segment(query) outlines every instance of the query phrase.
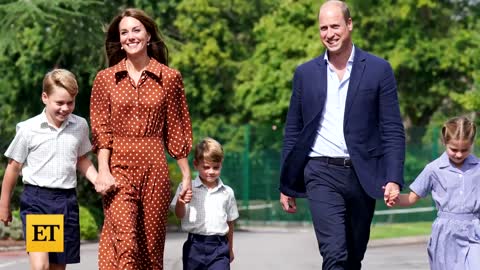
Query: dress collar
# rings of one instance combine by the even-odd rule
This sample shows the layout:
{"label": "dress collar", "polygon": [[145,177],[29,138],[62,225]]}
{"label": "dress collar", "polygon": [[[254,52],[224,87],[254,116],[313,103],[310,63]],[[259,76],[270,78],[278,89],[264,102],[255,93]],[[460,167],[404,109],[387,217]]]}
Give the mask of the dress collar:
{"label": "dress collar", "polygon": [[[154,75],[158,78],[162,77],[161,76],[163,64],[162,64],[155,59],[151,57],[149,63],[145,69],[146,72],[150,74]],[[126,58],[125,58],[112,67],[115,74],[118,74],[127,73],[126,60]]]}

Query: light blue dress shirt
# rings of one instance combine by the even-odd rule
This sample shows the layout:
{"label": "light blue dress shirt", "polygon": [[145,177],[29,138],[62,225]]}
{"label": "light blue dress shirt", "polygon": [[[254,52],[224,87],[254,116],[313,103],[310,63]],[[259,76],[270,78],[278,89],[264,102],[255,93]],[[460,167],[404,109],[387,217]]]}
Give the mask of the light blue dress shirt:
{"label": "light blue dress shirt", "polygon": [[317,132],[316,138],[309,155],[311,157],[323,156],[334,157],[349,157],[348,151],[344,136],[343,129],[345,106],[354,56],[355,48],[353,45],[351,54],[348,60],[345,73],[342,79],[340,80],[329,61],[327,52],[324,57],[327,64],[327,95],[324,108]]}

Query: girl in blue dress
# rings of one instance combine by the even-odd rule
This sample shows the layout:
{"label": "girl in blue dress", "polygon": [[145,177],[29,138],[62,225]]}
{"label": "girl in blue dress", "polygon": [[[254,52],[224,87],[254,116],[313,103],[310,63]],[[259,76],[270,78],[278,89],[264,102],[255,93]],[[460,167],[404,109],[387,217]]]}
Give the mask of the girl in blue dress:
{"label": "girl in blue dress", "polygon": [[432,226],[432,231],[428,246],[428,253],[431,270],[480,270],[480,166],[479,159],[471,153],[476,132],[476,128],[472,121],[465,117],[456,117],[447,121],[442,128],[442,141],[446,149],[440,157],[428,164],[410,186],[411,192],[407,194],[390,194],[389,200],[392,205],[405,206],[411,206],[431,192],[434,201],[438,212],[437,217]]}

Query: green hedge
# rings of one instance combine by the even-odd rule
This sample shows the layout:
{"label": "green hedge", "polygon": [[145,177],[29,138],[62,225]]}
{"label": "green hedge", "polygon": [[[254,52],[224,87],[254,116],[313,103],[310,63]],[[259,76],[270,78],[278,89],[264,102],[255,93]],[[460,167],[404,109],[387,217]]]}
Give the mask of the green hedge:
{"label": "green hedge", "polygon": [[12,222],[7,226],[4,225],[3,222],[0,222],[0,239],[10,239],[19,240],[23,239],[22,224],[22,223],[19,217],[19,211],[18,210],[12,212]]}
{"label": "green hedge", "polygon": [[97,224],[94,216],[89,209],[83,206],[80,206],[80,236],[82,240],[94,240],[98,238],[98,236],[99,228]]}
{"label": "green hedge", "polygon": [[[99,217],[97,217],[91,212],[94,212],[83,206],[80,206],[80,235],[82,240],[94,240],[98,238],[99,227],[98,222]],[[19,211],[17,210],[12,212],[12,221],[8,226],[4,226],[3,223],[0,223],[0,239],[10,239],[19,240],[23,239],[22,225],[21,221],[19,217]],[[100,213],[96,213],[97,215]]]}

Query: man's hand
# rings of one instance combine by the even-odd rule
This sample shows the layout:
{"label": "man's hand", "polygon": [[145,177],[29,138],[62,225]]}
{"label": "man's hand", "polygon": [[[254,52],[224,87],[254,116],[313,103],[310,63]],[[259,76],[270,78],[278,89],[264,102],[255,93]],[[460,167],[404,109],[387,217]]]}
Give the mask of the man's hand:
{"label": "man's hand", "polygon": [[296,202],[295,198],[287,196],[282,193],[280,193],[280,202],[284,211],[288,213],[296,213]]}
{"label": "man's hand", "polygon": [[383,187],[384,191],[384,200],[385,204],[389,207],[393,207],[397,201],[399,196],[400,190],[399,186],[397,183],[393,182],[388,182],[386,186]]}

